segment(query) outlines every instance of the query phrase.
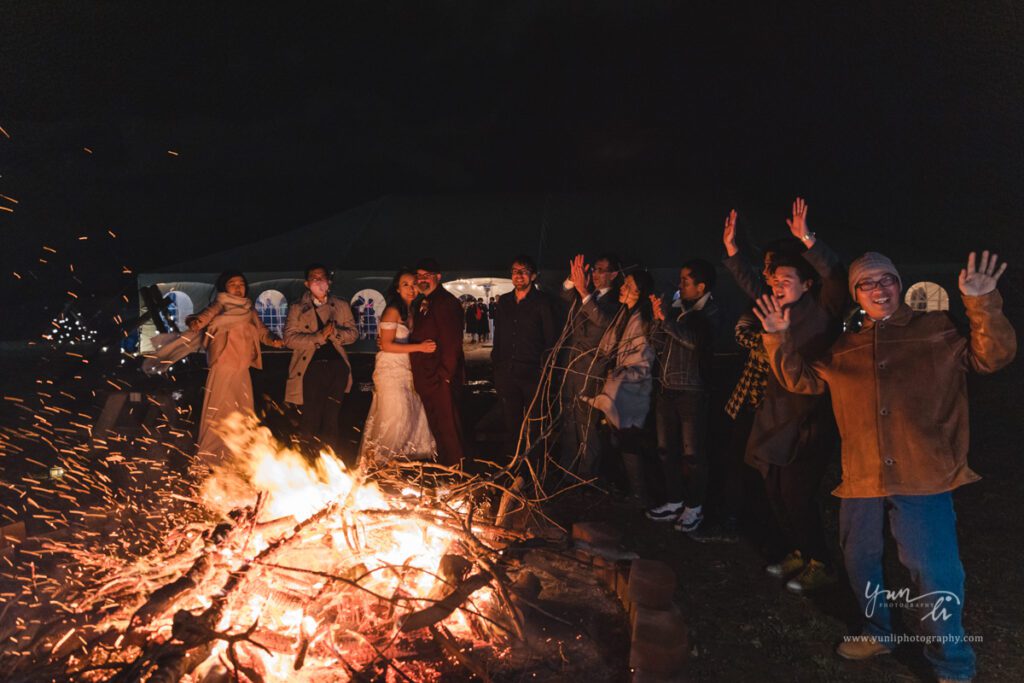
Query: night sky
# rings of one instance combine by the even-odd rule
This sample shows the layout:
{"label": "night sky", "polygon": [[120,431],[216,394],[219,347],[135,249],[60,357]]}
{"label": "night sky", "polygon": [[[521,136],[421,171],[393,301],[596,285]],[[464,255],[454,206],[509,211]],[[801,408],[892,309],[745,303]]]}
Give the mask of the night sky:
{"label": "night sky", "polygon": [[[342,2],[314,11],[301,5],[252,7],[219,3],[1,3],[0,8],[0,127],[0,192],[0,208],[3,247],[0,289],[7,310],[38,312],[42,301],[59,309],[71,290],[86,298],[132,285],[120,269],[147,270],[296,228],[387,194],[656,191],[687,196],[717,225],[729,206],[784,213],[798,192],[812,201],[812,225],[881,225],[903,244],[970,232],[1011,256],[1024,255],[1018,235],[1024,200],[1023,19],[1011,3],[905,2],[730,5],[701,9],[670,2],[373,2]],[[23,317],[8,314],[0,338],[35,336]]]}

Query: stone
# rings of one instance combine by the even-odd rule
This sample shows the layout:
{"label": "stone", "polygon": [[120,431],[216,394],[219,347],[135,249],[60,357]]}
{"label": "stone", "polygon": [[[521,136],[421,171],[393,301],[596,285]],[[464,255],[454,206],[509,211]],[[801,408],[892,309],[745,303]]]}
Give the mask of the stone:
{"label": "stone", "polygon": [[629,601],[628,583],[629,579],[631,562],[616,562],[615,583],[614,589],[623,606],[628,609]]}
{"label": "stone", "polygon": [[615,586],[615,562],[598,555],[592,557],[592,564],[594,575],[610,590],[614,590]]}
{"label": "stone", "polygon": [[630,658],[630,667],[650,674],[666,676],[679,674],[685,665],[689,651],[688,633],[681,612],[675,607],[664,610],[656,610],[643,607],[636,607],[631,641]]}
{"label": "stone", "polygon": [[598,522],[578,522],[573,524],[572,531],[572,539],[596,547],[613,547],[618,546],[622,539],[622,532],[609,524]]}
{"label": "stone", "polygon": [[655,609],[668,609],[671,604],[676,585],[676,578],[674,572],[667,564],[656,560],[638,559],[632,562],[629,576],[628,589],[629,601],[640,606]]}

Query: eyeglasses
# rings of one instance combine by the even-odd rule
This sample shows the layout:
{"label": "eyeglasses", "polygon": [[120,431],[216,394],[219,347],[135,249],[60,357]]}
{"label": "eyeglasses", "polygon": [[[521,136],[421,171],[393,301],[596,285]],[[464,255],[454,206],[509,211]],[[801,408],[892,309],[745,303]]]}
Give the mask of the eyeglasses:
{"label": "eyeglasses", "polygon": [[865,280],[858,282],[855,286],[856,290],[862,292],[870,292],[880,287],[889,287],[895,284],[898,280],[897,276],[890,274],[886,274],[876,281],[870,280]]}
{"label": "eyeglasses", "polygon": [[532,271],[528,269],[523,269],[512,269],[510,273],[514,276],[519,275],[524,276],[528,276],[532,274]]}

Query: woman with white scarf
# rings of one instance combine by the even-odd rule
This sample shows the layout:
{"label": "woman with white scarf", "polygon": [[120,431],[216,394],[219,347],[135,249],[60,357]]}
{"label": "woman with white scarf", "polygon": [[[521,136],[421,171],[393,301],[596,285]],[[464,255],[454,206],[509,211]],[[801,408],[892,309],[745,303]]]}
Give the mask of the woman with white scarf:
{"label": "woman with white scarf", "polygon": [[273,336],[257,315],[247,294],[248,282],[241,272],[228,270],[219,275],[216,284],[217,293],[213,302],[201,312],[186,319],[187,326],[193,334],[202,334],[201,344],[206,348],[209,371],[204,390],[204,398],[199,431],[197,456],[200,462],[210,465],[220,464],[229,454],[217,428],[218,422],[234,412],[254,413],[254,403],[250,367],[262,369],[260,342],[275,348],[283,348],[283,341]]}

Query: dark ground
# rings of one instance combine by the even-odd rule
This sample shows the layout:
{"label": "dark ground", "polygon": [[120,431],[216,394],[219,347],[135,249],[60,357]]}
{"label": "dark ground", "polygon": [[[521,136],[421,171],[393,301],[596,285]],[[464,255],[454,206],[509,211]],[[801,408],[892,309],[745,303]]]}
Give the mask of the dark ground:
{"label": "dark ground", "polygon": [[[858,620],[855,600],[844,578],[839,585],[811,598],[795,597],[762,571],[764,561],[751,538],[732,545],[695,543],[664,524],[650,522],[616,496],[593,490],[578,490],[553,501],[548,512],[567,528],[573,521],[604,520],[622,528],[629,547],[643,557],[664,560],[674,568],[679,578],[677,597],[690,629],[691,653],[688,674],[693,681],[932,681],[919,645],[902,645],[893,656],[862,663],[843,662],[832,651],[843,635],[856,632]],[[1022,422],[1015,392],[1024,375],[1019,362],[996,376],[972,379],[972,467],[985,478],[956,492],[962,558],[967,572],[966,631],[985,640],[977,645],[979,681],[1016,681],[1024,679],[1024,661],[1018,648],[1024,640],[1024,623],[1017,610],[1024,601],[1024,575],[1017,548],[1024,536],[1024,516],[1016,513],[1024,496],[1024,465],[1018,456]],[[494,398],[486,379],[490,369],[486,363],[471,364],[464,413],[471,453],[490,458],[500,438],[500,422],[492,411]],[[38,352],[7,351],[0,354],[0,390],[6,396],[30,397],[34,382],[41,379],[47,393],[55,392],[42,378],[60,375],[62,361],[45,360]],[[257,394],[280,395],[287,356],[268,355],[263,372],[254,373]],[[826,493],[839,476],[836,462],[822,491],[825,521],[837,560],[836,536],[837,500]],[[356,386],[345,405],[342,421],[349,426],[361,424],[371,396]],[[0,456],[4,482],[16,482],[26,473],[38,469],[11,451]],[[203,370],[199,367],[179,377],[185,403],[197,396]],[[887,552],[890,586],[913,585],[897,560],[894,545]],[[90,380],[64,380],[85,413],[100,400],[72,387]],[[8,399],[0,408],[0,426],[19,425],[22,415]],[[265,420],[279,435],[289,431],[288,416],[270,408]],[[371,356],[355,356],[356,379],[369,379]],[[611,647],[609,666],[625,672],[625,649]],[[739,357],[723,357],[721,376],[733,379]],[[350,458],[359,439],[354,428],[349,433]],[[6,488],[0,495],[0,502],[17,505]],[[721,444],[724,421],[716,425],[717,442]],[[32,455],[45,463],[45,449]]]}

